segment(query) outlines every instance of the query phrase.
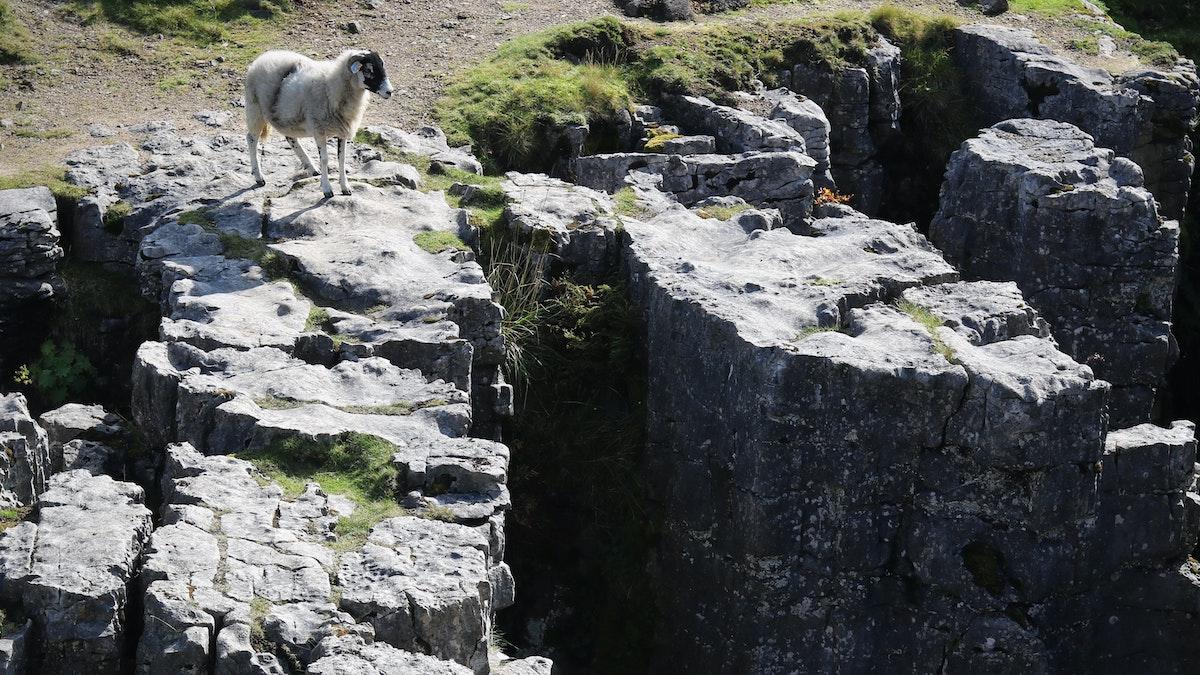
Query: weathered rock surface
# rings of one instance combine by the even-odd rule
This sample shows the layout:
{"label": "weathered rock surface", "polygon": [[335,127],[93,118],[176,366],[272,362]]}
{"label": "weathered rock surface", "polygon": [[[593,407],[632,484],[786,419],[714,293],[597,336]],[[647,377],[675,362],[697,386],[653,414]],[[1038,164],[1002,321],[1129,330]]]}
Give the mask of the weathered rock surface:
{"label": "weathered rock surface", "polygon": [[749,111],[717,104],[704,97],[680,96],[671,100],[668,108],[681,126],[695,133],[709,134],[715,138],[718,151],[729,154],[771,150],[792,151],[807,154],[805,138],[801,132],[782,122],[762,117]]}
{"label": "weathered rock surface", "polygon": [[762,92],[762,98],[772,104],[773,108],[769,114],[770,118],[783,120],[803,136],[805,143],[805,153],[818,162],[814,174],[814,181],[818,187],[832,187],[834,183],[831,172],[830,144],[831,124],[824,110],[813,100],[796,94],[784,88]]}
{"label": "weathered rock surface", "polygon": [[[654,668],[760,672],[829,671],[866,663],[890,669],[1013,672],[1053,671],[1074,663],[1129,665],[1136,654],[1165,671],[1181,667],[1190,648],[1167,642],[1191,629],[1200,584],[1181,560],[1196,538],[1192,426],[1115,433],[1104,450],[1109,385],[1058,349],[1047,325],[1013,282],[958,282],[958,273],[912,228],[869,219],[846,208],[832,209],[803,237],[782,229],[747,231],[735,222],[705,219],[654,197],[653,189],[640,182],[634,186],[645,212],[625,222],[624,269],[647,330],[649,441],[646,472],[663,501],[664,533],[658,549],[661,622]],[[1171,496],[1144,497],[1124,470],[1169,483]],[[1126,583],[1154,590],[1156,599],[1131,604]],[[1102,480],[1131,483],[1126,492],[1099,487]],[[1127,627],[1118,640],[1106,618]],[[680,593],[681,588],[706,588],[705,594]]]}
{"label": "weathered rock surface", "polygon": [[901,57],[899,48],[881,38],[879,43],[868,52],[867,64],[862,67],[831,68],[828,64],[799,63],[781,74],[780,82],[785,88],[814,101],[826,115],[830,124],[829,142],[831,171],[839,192],[853,196],[852,205],[862,212],[873,215],[877,212],[883,195],[883,167],[879,156],[885,144],[899,129],[900,112],[899,79]]}
{"label": "weathered rock surface", "polygon": [[[461,672],[456,664],[373,642],[375,628],[339,608],[341,542],[335,526],[354,504],[313,484],[293,498],[255,472],[250,463],[226,457],[297,436],[319,443],[349,432],[379,437],[395,445],[396,492],[415,513],[433,514],[447,522],[410,517],[409,535],[455,537],[487,555],[481,572],[453,546],[426,546],[421,570],[397,569],[403,582],[368,565],[359,572],[379,589],[408,587],[421,640],[401,645],[421,653],[434,649],[486,673],[492,612],[512,602],[514,583],[503,562],[508,451],[499,443],[465,436],[472,426],[490,435],[511,392],[498,375],[503,352],[499,308],[471,255],[427,252],[420,247],[423,234],[473,235],[464,212],[448,207],[441,193],[418,193],[411,166],[381,161],[379,151],[361,147],[351,158],[352,171],[371,183],[355,183],[355,196],[318,200],[310,180],[291,183],[293,160],[269,146],[264,161],[269,185],[257,189],[244,175],[244,147],[236,137],[182,137],[169,126],[155,127],[139,152],[127,147],[83,151],[72,157],[73,179],[132,207],[123,231],[137,257],[119,251],[122,241],[97,239],[110,261],[135,267],[145,292],[163,311],[160,340],[142,345],[134,369],[133,416],[153,453],[171,445],[161,472],[163,523],[154,533],[141,577],[144,628],[137,651],[137,672],[284,673],[304,669],[374,668],[373,672]],[[47,414],[58,462],[90,471],[107,471],[124,431],[100,409],[69,406]],[[439,131],[411,134],[375,127],[380,143],[438,164],[479,171],[472,157],[447,147]],[[475,613],[446,614],[446,606],[465,601],[449,582],[469,570]]]}
{"label": "weathered rock surface", "polygon": [[135,565],[151,530],[151,512],[142,505],[144,494],[140,487],[83,471],[70,471],[54,475],[41,499],[33,522],[23,522],[0,534],[0,597],[19,605],[32,620],[37,653],[27,653],[25,667],[32,673],[76,673],[82,664],[97,673],[121,673],[125,634],[128,626],[129,584],[135,574]]}
{"label": "weathered rock surface", "polygon": [[941,207],[930,228],[930,237],[967,278],[1015,281],[1031,303],[1050,323],[1060,347],[1114,385],[1111,413],[1114,425],[1148,422],[1159,387],[1175,357],[1170,328],[1178,255],[1179,224],[1159,218],[1154,199],[1142,186],[1142,174],[1135,164],[1093,144],[1092,139],[1074,126],[1059,122],[1022,119],[1000,123],[968,142],[952,157],[942,190]]}
{"label": "weathered rock surface", "polygon": [[449,147],[446,137],[442,131],[434,127],[422,127],[410,133],[390,126],[374,125],[363,128],[366,133],[378,136],[385,147],[404,153],[425,156],[435,163],[453,167],[476,174],[482,173],[482,166],[468,151]]}
{"label": "weathered rock surface", "polygon": [[46,482],[51,472],[50,444],[45,430],[31,417],[25,397],[19,394],[0,396],[0,454],[0,504],[6,507],[25,506],[32,505],[46,488]]}
{"label": "weathered rock surface", "polygon": [[[8,343],[25,324],[27,313],[54,295],[61,285],[56,269],[63,256],[57,224],[57,210],[55,199],[46,187],[0,191],[0,349],[8,350]],[[7,360],[0,354],[0,365]]]}
{"label": "weathered rock surface", "polygon": [[1164,216],[1181,219],[1187,202],[1194,162],[1187,133],[1196,125],[1200,108],[1200,82],[1194,64],[1183,61],[1172,70],[1131,72],[1117,77],[1099,69],[1084,68],[1055,55],[1027,30],[988,25],[969,25],[956,29],[954,56],[967,84],[968,92],[988,124],[1011,118],[1034,117],[1072,123],[1091,135],[1100,147],[1111,148],[1120,156],[1134,160],[1145,172],[1146,186],[1160,203]]}
{"label": "weathered rock surface", "polygon": [[506,566],[493,559],[487,532],[458,525],[406,516],[385,521],[374,527],[362,552],[343,555],[337,577],[344,588],[340,605],[353,616],[372,625],[379,640],[410,651],[427,651],[435,656],[467,665],[477,673],[488,672],[488,635],[492,610],[511,604],[511,596],[503,591],[511,587],[511,577]]}
{"label": "weathered rock surface", "polygon": [[[42,414],[39,420],[47,435],[50,463],[49,473],[71,469],[64,469],[64,448],[72,442],[76,443],[72,454],[78,459],[80,449],[107,448],[110,454],[123,454],[131,444],[130,433],[123,418],[97,405],[68,404]],[[112,456],[112,461],[119,461],[119,456]]]}
{"label": "weathered rock surface", "polygon": [[736,196],[758,206],[779,209],[789,227],[803,228],[812,211],[814,191],[812,176],[818,163],[810,157],[794,151],[760,151],[733,155],[666,155],[651,153],[619,153],[582,156],[576,160],[574,173],[579,184],[593,189],[615,192],[628,186],[627,177],[633,172],[661,176],[659,187],[687,206],[715,196]]}

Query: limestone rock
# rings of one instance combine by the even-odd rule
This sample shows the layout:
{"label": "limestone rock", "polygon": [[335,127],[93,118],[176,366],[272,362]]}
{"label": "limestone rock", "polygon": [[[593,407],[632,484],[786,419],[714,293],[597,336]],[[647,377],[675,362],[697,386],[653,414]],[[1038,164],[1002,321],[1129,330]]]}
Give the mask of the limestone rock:
{"label": "limestone rock", "polygon": [[1035,39],[1032,31],[991,25],[968,25],[956,29],[954,57],[965,77],[969,95],[977,102],[987,124],[1024,116],[1072,123],[1093,137],[1098,146],[1114,150],[1118,156],[1131,159],[1144,169],[1147,187],[1161,205],[1164,216],[1180,219],[1186,205],[1194,161],[1187,136],[1196,123],[1200,101],[1200,82],[1194,64],[1184,63],[1163,71],[1139,71],[1116,77],[1101,69],[1085,68],[1060,57]]}
{"label": "limestone rock", "polygon": [[444,134],[439,129],[432,127],[422,127],[413,132],[405,132],[393,127],[369,125],[363,129],[367,134],[376,135],[385,147],[404,153],[410,153],[425,156],[435,163],[453,167],[476,174],[482,173],[482,168],[478,161],[466,151],[449,147]]}
{"label": "limestone rock", "polygon": [[142,505],[143,493],[139,487],[82,471],[69,471],[52,476],[48,490],[41,496],[36,523],[24,523],[0,535],[0,548],[15,547],[25,553],[22,557],[0,556],[0,595],[17,601],[32,618],[40,649],[38,673],[76,673],[80,663],[89,663],[89,668],[101,673],[119,673],[127,624],[128,586],[135,572],[135,565],[151,530],[151,512]]}
{"label": "limestone rock", "polygon": [[711,134],[716,140],[717,149],[721,152],[736,153],[776,150],[806,153],[805,138],[801,132],[782,122],[762,117],[750,111],[719,105],[704,97],[681,96],[671,100],[670,109],[683,127],[693,132]]}
{"label": "limestone rock", "polygon": [[[64,256],[57,224],[57,210],[54,198],[46,187],[0,191],[0,350],[9,350],[7,343],[26,327],[27,315],[61,289],[61,280],[57,274],[57,266]],[[6,357],[0,354],[0,365],[6,362]]]}
{"label": "limestone rock", "polygon": [[25,397],[20,394],[0,395],[0,447],[3,451],[0,455],[0,469],[3,473],[0,479],[0,502],[9,507],[32,505],[46,488],[48,478],[51,472],[50,446],[46,432],[36,423],[30,414]]}
{"label": "limestone rock", "polygon": [[930,228],[930,237],[968,279],[1013,280],[1051,325],[1056,339],[1067,353],[1093,366],[1099,376],[1115,384],[1111,408],[1114,424],[1148,421],[1156,394],[1174,357],[1170,328],[1178,252],[1178,224],[1160,219],[1154,199],[1142,186],[1141,173],[1133,163],[1095,146],[1091,138],[1075,127],[1061,122],[1021,119],[1001,123],[970,140],[952,157],[943,188],[940,209]]}
{"label": "limestone rock", "polygon": [[471,670],[456,663],[396,648],[381,642],[371,642],[355,636],[328,637],[319,644],[315,653],[317,658],[309,664],[306,671],[312,675],[342,675],[346,673],[354,673],[360,675],[390,675],[394,673],[419,673],[423,675],[467,675]]}
{"label": "limestone rock", "polygon": [[382,522],[373,529],[361,553],[347,554],[342,557],[338,578],[344,589],[340,606],[360,620],[371,624],[375,628],[376,639],[410,651],[429,651],[432,655],[460,663],[479,673],[487,673],[487,642],[493,598],[492,584],[489,579],[490,549],[486,536],[476,530],[460,525],[411,517],[399,517]]}
{"label": "limestone rock", "polygon": [[74,403],[70,403],[42,414],[39,418],[41,425],[46,431],[48,440],[51,472],[63,471],[63,449],[66,444],[76,440],[107,446],[111,451],[126,449],[130,441],[129,432],[122,418],[98,405],[86,405]]}

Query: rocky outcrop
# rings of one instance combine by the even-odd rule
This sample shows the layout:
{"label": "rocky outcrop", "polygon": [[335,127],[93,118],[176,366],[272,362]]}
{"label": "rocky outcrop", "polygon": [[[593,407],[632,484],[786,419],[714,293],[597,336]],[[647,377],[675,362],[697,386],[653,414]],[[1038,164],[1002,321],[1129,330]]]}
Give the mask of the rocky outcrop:
{"label": "rocky outcrop", "polygon": [[704,97],[680,96],[671,100],[668,108],[681,126],[691,132],[711,135],[715,138],[718,151],[729,154],[761,151],[793,151],[806,154],[806,141],[801,132],[782,122],[765,118],[743,109],[719,105]]}
{"label": "rocky outcrop", "polygon": [[151,530],[151,513],[143,504],[142,488],[81,470],[54,474],[40,500],[34,521],[21,523],[0,534],[0,598],[18,605],[31,619],[36,652],[26,654],[26,672],[53,673],[76,673],[82,663],[95,673],[123,673],[124,640],[128,629],[129,585],[136,571],[136,563]]}
{"label": "rocky outcrop", "polygon": [[574,173],[578,184],[594,189],[615,192],[628,186],[626,177],[635,172],[661,177],[658,185],[682,204],[690,206],[714,196],[735,196],[757,206],[779,209],[789,227],[801,229],[811,216],[814,194],[812,176],[817,164],[811,157],[794,151],[755,152],[732,155],[666,155],[651,153],[618,153],[583,156],[576,159]]}
{"label": "rocky outcrop", "polygon": [[1159,218],[1154,199],[1144,188],[1141,170],[1132,162],[1094,145],[1091,138],[1072,125],[1058,122],[1021,119],[1001,123],[968,142],[952,157],[942,190],[940,210],[930,226],[930,238],[968,279],[1014,280],[1032,304],[1050,322],[1060,347],[1114,385],[1110,410],[1114,426],[1149,421],[1156,395],[1176,354],[1170,331],[1178,254],[1179,224]]}
{"label": "rocky outcrop", "polygon": [[78,468],[100,469],[100,473],[108,473],[116,477],[132,442],[131,434],[122,418],[98,405],[86,405],[70,403],[42,414],[39,420],[47,435],[49,452],[50,470],[56,472]]}
{"label": "rocky outcrop", "polygon": [[[501,444],[466,434],[494,435],[512,400],[498,371],[503,355],[499,310],[473,254],[460,244],[443,251],[426,242],[476,238],[465,212],[448,207],[443,194],[413,189],[422,182],[411,166],[385,161],[379,150],[360,146],[350,164],[369,175],[353,197],[314,199],[312,180],[292,183],[282,146],[266,150],[267,188],[257,188],[237,170],[245,165],[244,144],[232,137],[186,137],[161,126],[129,157],[124,149],[83,151],[72,158],[72,179],[129,204],[125,232],[136,238],[136,255],[126,260],[163,313],[159,340],[142,344],[134,366],[133,420],[144,433],[150,456],[161,458],[162,525],[154,532],[141,576],[145,624],[137,650],[137,672],[277,672],[357,667],[386,673],[410,667],[426,672],[461,672],[453,658],[478,674],[489,672],[489,641],[493,612],[512,602],[514,584],[503,558],[508,450]],[[396,476],[386,490],[397,501],[366,504],[322,491],[316,482],[286,492],[232,452],[256,457],[289,442],[329,448],[358,439],[384,444]],[[58,463],[107,472],[115,461],[102,450],[127,439],[102,410],[75,406],[47,413]],[[447,147],[441,134],[371,128],[380,144],[425,166],[480,170],[473,157]],[[405,598],[410,625],[360,609],[382,598]],[[387,552],[370,527],[405,531]],[[408,567],[409,545],[427,538],[419,568]],[[452,542],[469,542],[478,562]]]}
{"label": "rocky outcrop", "polygon": [[1093,137],[1098,146],[1113,149],[1118,155],[1132,160],[1144,169],[1147,187],[1160,203],[1165,217],[1180,219],[1186,206],[1194,162],[1187,133],[1196,125],[1200,108],[1200,82],[1193,63],[1182,62],[1172,69],[1157,71],[1135,71],[1117,77],[1099,69],[1085,68],[1053,54],[1051,50],[1037,41],[1031,31],[990,25],[969,25],[956,29],[954,58],[964,76],[969,95],[987,124],[1013,118],[1031,117],[1072,123]]}
{"label": "rocky outcrop", "polygon": [[785,88],[814,101],[826,115],[831,126],[829,137],[831,170],[839,192],[853,196],[852,205],[862,212],[873,215],[877,212],[883,196],[883,181],[884,171],[880,155],[886,143],[899,129],[900,114],[899,79],[901,56],[899,48],[880,37],[880,43],[868,51],[866,64],[861,67],[833,67],[825,63],[799,63],[780,74],[780,82]]}
{"label": "rocky outcrop", "polygon": [[[419,654],[430,651],[472,667],[475,673],[487,673],[486,637],[490,626],[494,584],[510,593],[511,579],[502,563],[483,564],[492,539],[488,524],[476,527],[411,517],[387,520],[375,526],[366,545],[340,554],[345,545],[327,546],[348,536],[339,532],[339,521],[363,506],[324,492],[312,482],[298,495],[285,495],[278,485],[261,481],[252,463],[221,456],[205,457],[186,444],[169,448],[163,478],[164,524],[153,533],[142,576],[145,593],[145,628],[137,653],[137,672],[283,672],[282,668],[308,668],[307,672],[334,672],[353,666],[391,673],[406,664],[423,672],[461,672],[451,663]],[[467,550],[442,550],[436,542],[469,541],[480,558],[463,564],[456,558]],[[402,613],[365,611],[364,606],[376,608],[389,597],[404,597]],[[478,577],[449,582],[479,561]],[[456,610],[468,585],[475,602]]]}
{"label": "rocky outcrop", "polygon": [[51,472],[50,444],[45,431],[32,419],[25,396],[18,394],[0,396],[0,456],[0,505],[7,507],[31,506],[46,488],[46,482]]}
{"label": "rocky outcrop", "polygon": [[[17,333],[27,327],[26,322],[32,310],[61,291],[61,280],[57,274],[57,267],[63,256],[57,224],[57,209],[55,199],[46,187],[0,191],[0,350],[8,351]],[[0,365],[7,361],[4,355],[0,355]]]}
{"label": "rocky outcrop", "polygon": [[814,174],[814,181],[818,188],[823,187],[832,188],[834,184],[831,172],[830,144],[831,124],[823,109],[814,101],[783,88],[762,92],[761,97],[773,106],[768,116],[772,119],[782,120],[802,135],[805,142],[805,152],[817,162]]}

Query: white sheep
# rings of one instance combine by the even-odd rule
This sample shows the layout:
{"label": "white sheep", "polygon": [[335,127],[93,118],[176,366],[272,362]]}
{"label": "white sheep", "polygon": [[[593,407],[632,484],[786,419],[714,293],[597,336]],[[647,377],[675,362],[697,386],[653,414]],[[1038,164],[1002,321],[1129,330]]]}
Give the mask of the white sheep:
{"label": "white sheep", "polygon": [[310,175],[318,173],[297,141],[298,137],[313,137],[317,145],[320,159],[321,188],[327,198],[333,196],[328,169],[327,138],[337,138],[341,194],[351,195],[345,169],[346,144],[358,131],[371,91],[389,99],[393,91],[380,56],[372,51],[350,49],[331,61],[317,61],[290,51],[274,50],[262,53],[248,67],[245,88],[247,137],[253,175],[258,185],[266,184],[259,163],[258,143],[268,135],[270,126],[282,133]]}

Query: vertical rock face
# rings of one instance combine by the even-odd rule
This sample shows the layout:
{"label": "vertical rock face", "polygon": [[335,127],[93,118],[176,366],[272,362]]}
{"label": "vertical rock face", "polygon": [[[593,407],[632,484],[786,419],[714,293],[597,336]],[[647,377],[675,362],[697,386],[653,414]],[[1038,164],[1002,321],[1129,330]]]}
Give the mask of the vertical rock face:
{"label": "vertical rock face", "polygon": [[1167,218],[1182,218],[1195,161],[1190,151],[1189,131],[1195,126],[1200,98],[1200,83],[1194,65],[1186,61],[1169,71],[1141,71],[1115,77],[1103,70],[1084,68],[1054,55],[1050,49],[1036,41],[1031,31],[988,25],[971,25],[956,29],[954,56],[964,75],[970,95],[989,124],[1006,119],[1028,117],[1057,120],[1074,124],[1092,136],[1099,146],[1113,149],[1119,156],[1131,159],[1145,170],[1146,186],[1159,201]]}
{"label": "vertical rock face", "polygon": [[[963,670],[1044,669],[1049,658],[1039,630],[1005,613],[1007,607],[1048,605],[1082,582],[1074,566],[1095,502],[1096,467],[1101,455],[1106,385],[1057,349],[1011,285],[998,295],[993,285],[949,284],[957,275],[923,239],[906,227],[859,218],[819,219],[812,238],[779,231],[751,233],[676,213],[629,226],[628,272],[648,328],[650,475],[659,477],[665,512],[659,565],[676,588],[704,588],[704,593],[670,594],[664,600],[659,666],[738,672],[828,671],[868,663],[891,670],[932,672],[948,659]],[[986,651],[987,637],[1004,642],[1004,651]],[[914,317],[936,317],[931,328]]]}
{"label": "vertical rock face", "polygon": [[31,618],[38,652],[28,655],[27,668],[40,673],[76,673],[82,664],[97,673],[117,673],[122,671],[122,657],[128,622],[129,584],[134,574],[135,565],[151,529],[151,512],[142,505],[143,493],[140,487],[77,470],[54,475],[46,492],[41,497],[35,521],[18,524],[0,535],[0,593],[8,602],[17,603]]}
{"label": "vertical rock face", "polygon": [[[0,191],[0,350],[9,350],[11,340],[25,327],[27,311],[39,302],[50,299],[62,284],[55,271],[63,256],[57,224],[57,210],[55,200],[46,187]],[[0,364],[5,363],[5,356],[0,353]]]}
{"label": "vertical rock face", "polygon": [[1179,229],[1176,222],[1162,220],[1135,164],[1094,145],[1090,137],[1072,125],[1058,122],[1023,119],[1002,122],[966,143],[951,159],[941,194],[941,206],[930,227],[930,238],[968,279],[1014,280],[1049,323],[1061,348],[1115,386],[1110,409],[1114,426],[1148,421],[1156,394],[1175,355],[1170,329],[1176,272]]}
{"label": "vertical rock face", "polygon": [[830,137],[832,174],[840,192],[855,196],[851,204],[864,213],[875,215],[883,195],[883,168],[878,156],[885,142],[899,129],[900,109],[899,89],[900,49],[880,37],[880,43],[869,51],[866,67],[831,69],[826,65],[799,64],[782,74],[781,80],[785,88],[814,100],[827,116],[831,126]]}
{"label": "vertical rock face", "polygon": [[46,432],[31,417],[26,400],[22,394],[0,395],[0,451],[0,504],[7,507],[32,505],[46,488],[46,482],[51,472],[50,444]]}

